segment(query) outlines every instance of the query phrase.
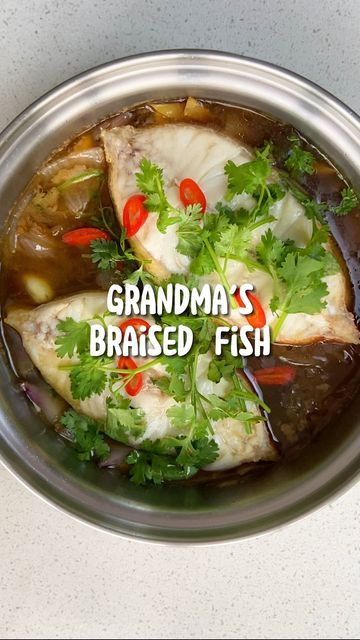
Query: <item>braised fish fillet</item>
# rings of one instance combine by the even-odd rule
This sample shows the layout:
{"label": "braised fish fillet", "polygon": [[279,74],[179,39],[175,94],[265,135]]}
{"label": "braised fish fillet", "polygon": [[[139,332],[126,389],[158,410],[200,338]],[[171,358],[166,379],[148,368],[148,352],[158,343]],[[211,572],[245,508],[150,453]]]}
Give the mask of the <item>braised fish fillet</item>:
{"label": "braised fish fillet", "polygon": [[[110,169],[109,176],[110,188],[119,221],[122,224],[122,213],[124,205],[129,196],[138,191],[136,186],[135,175],[143,158],[147,158],[164,169],[165,190],[170,203],[176,207],[182,206],[178,196],[178,186],[181,180],[187,177],[191,177],[196,180],[206,195],[209,207],[214,207],[219,200],[219,194],[224,194],[226,187],[226,177],[223,172],[223,168],[229,158],[236,163],[248,162],[252,157],[248,150],[230,139],[209,129],[193,125],[164,125],[143,129],[138,129],[128,126],[103,131],[102,136],[105,147],[105,154]],[[172,273],[187,273],[189,266],[189,258],[176,251],[177,240],[176,225],[169,226],[164,234],[160,233],[156,227],[157,213],[150,213],[147,220],[131,241],[139,257],[153,261],[146,267],[158,278],[166,278]],[[245,196],[251,205],[253,199],[249,196]]]}
{"label": "braised fish fillet", "polygon": [[[19,332],[25,349],[34,364],[39,370],[44,379],[77,411],[98,420],[105,420],[107,408],[106,401],[110,394],[108,386],[101,395],[95,395],[85,400],[76,400],[72,398],[69,371],[63,367],[76,363],[77,357],[58,358],[56,351],[57,326],[60,321],[70,317],[77,321],[92,321],[96,315],[105,314],[107,294],[103,292],[86,292],[56,300],[33,309],[17,309],[10,311],[5,321]],[[219,457],[208,468],[212,470],[227,469],[246,462],[276,459],[277,453],[263,420],[252,425],[252,434],[247,434],[243,423],[234,419],[213,421],[214,437],[219,447]],[[142,409],[145,413],[146,429],[142,437],[138,439],[132,438],[131,445],[141,448],[142,439],[156,440],[167,435],[179,435],[166,414],[168,409],[177,403],[174,399],[161,391],[152,381],[156,377],[166,375],[164,367],[159,364],[143,373],[143,388],[136,396],[130,397],[131,406]],[[211,358],[210,354],[202,354],[199,358],[197,373],[197,386],[202,395],[215,394],[222,396],[229,390],[229,383],[223,378],[216,384],[207,378],[208,367]],[[258,406],[251,402],[246,402],[246,409],[260,416]],[[106,316],[105,322],[119,326],[120,316]],[[139,365],[146,360],[139,358],[134,358]],[[126,396],[126,392],[122,389],[121,393]]]}
{"label": "braised fish fillet", "polygon": [[[206,197],[208,209],[214,211],[216,203],[223,201],[227,188],[227,178],[223,171],[228,159],[239,165],[254,159],[251,151],[239,143],[207,127],[187,124],[167,124],[137,129],[131,126],[126,126],[104,130],[102,134],[106,158],[109,168],[109,184],[118,219],[121,224],[124,204],[131,195],[138,192],[135,176],[143,157],[163,168],[165,190],[170,203],[176,207],[182,207],[178,186],[182,179],[190,177],[198,183]],[[347,285],[345,275],[340,270],[337,274],[326,277],[329,293],[326,299],[326,307],[319,313],[312,315],[301,313],[288,315],[277,337],[277,343],[304,344],[320,340],[349,343],[359,343],[359,335],[353,316],[347,309]],[[150,212],[146,222],[130,240],[138,257],[152,261],[145,267],[159,279],[166,278],[172,273],[187,273],[189,269],[189,258],[177,252],[177,225],[170,226],[163,234],[156,227],[157,213]],[[256,247],[262,235],[269,229],[281,240],[291,240],[301,247],[308,243],[312,234],[312,222],[305,216],[304,207],[288,192],[270,208],[269,213],[276,219],[259,227],[253,233],[248,246]],[[266,273],[255,269],[249,272],[246,266],[239,261],[227,260],[226,276],[230,284],[253,283],[255,291],[266,313],[267,324],[274,324],[278,317],[270,310],[269,303],[274,293],[272,278]],[[241,207],[249,210],[256,204],[252,196],[244,193],[233,198],[230,206]],[[240,315],[236,310],[231,312],[230,319],[234,324],[246,324],[246,316]],[[202,282],[219,283],[219,276],[215,272],[202,278]]]}

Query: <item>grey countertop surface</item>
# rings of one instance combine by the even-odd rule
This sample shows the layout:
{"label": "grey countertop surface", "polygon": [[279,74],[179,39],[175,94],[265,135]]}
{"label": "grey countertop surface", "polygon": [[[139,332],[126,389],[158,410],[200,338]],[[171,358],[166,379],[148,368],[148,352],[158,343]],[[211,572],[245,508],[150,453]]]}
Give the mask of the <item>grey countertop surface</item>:
{"label": "grey countertop surface", "polygon": [[[352,488],[346,495],[301,521],[260,538],[214,547],[167,547],[122,540],[77,522],[39,500],[0,466],[0,635],[4,638],[357,638],[360,630],[360,484]],[[330,0],[316,3],[312,0],[279,1],[275,0],[188,0],[176,1],[134,0],[98,1],[78,0],[2,0],[0,11],[0,79],[0,127],[4,126],[23,108],[57,83],[87,68],[118,57],[142,51],[183,47],[222,49],[270,61],[296,71],[328,89],[354,109],[360,111],[360,0]]]}

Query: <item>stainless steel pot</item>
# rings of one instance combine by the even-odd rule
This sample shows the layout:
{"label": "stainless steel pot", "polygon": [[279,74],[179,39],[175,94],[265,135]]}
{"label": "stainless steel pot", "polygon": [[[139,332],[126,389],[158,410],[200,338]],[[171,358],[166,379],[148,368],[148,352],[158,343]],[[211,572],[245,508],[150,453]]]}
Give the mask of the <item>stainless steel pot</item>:
{"label": "stainless steel pot", "polygon": [[[176,542],[212,542],[243,537],[262,532],[292,520],[314,509],[350,484],[358,474],[360,462],[360,398],[339,418],[337,428],[325,430],[297,462],[278,464],[264,475],[228,488],[198,486],[136,487],[113,471],[99,471],[95,465],[81,464],[72,450],[40,422],[16,385],[3,350],[0,355],[0,449],[2,460],[23,482],[48,500],[79,518],[108,530],[133,537]],[[175,51],[141,55],[110,63],[84,73],[58,87],[33,104],[4,131],[0,139],[0,194],[2,234],[5,230],[8,211],[36,169],[57,146],[95,122],[138,102],[191,95],[235,103],[267,112],[296,126],[333,160],[360,190],[360,120],[352,111],[319,87],[290,72],[255,60],[209,51]]]}

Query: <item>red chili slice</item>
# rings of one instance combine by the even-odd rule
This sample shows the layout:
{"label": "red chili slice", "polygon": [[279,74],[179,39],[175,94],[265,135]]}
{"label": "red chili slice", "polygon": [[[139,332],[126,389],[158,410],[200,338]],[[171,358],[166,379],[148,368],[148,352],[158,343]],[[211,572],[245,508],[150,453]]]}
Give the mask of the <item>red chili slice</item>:
{"label": "red chili slice", "polygon": [[[261,328],[265,326],[266,322],[266,315],[264,310],[258,298],[252,293],[248,291],[247,296],[253,307],[253,311],[248,315],[244,316],[249,324],[254,328]],[[241,298],[239,288],[234,295],[234,297],[239,307],[244,309],[245,305]]]}
{"label": "red chili slice", "polygon": [[84,228],[79,228],[65,233],[62,237],[62,241],[67,244],[71,246],[84,247],[89,246],[92,241],[100,239],[110,240],[110,235],[106,232],[97,228],[86,227]]}
{"label": "red chili slice", "polygon": [[[125,391],[131,396],[137,395],[140,391],[143,385],[143,378],[141,373],[136,373],[131,379],[125,386]],[[133,370],[138,368],[134,360],[130,357],[120,356],[117,365],[119,369],[124,369]],[[126,376],[125,372],[120,374],[123,376]]]}
{"label": "red chili slice", "polygon": [[128,198],[123,209],[123,225],[126,231],[127,237],[131,237],[134,236],[145,222],[148,216],[148,210],[145,208],[144,203],[146,199],[146,196],[140,194],[136,194]]}
{"label": "red chili slice", "polygon": [[[143,333],[147,333],[151,325],[145,320],[141,318],[130,318],[120,323],[119,327],[123,333],[125,331],[127,327],[131,326],[135,329],[138,334]],[[146,331],[144,332],[140,332],[140,327],[145,327]]]}
{"label": "red chili slice", "polygon": [[288,366],[278,366],[280,367],[265,368],[259,369],[252,372],[257,382],[261,385],[285,385],[293,382],[296,376],[296,371],[294,367]]}
{"label": "red chili slice", "polygon": [[201,212],[205,214],[206,206],[206,199],[205,195],[198,184],[190,178],[185,178],[180,182],[179,189],[179,193],[181,202],[186,206],[199,204],[201,207]]}

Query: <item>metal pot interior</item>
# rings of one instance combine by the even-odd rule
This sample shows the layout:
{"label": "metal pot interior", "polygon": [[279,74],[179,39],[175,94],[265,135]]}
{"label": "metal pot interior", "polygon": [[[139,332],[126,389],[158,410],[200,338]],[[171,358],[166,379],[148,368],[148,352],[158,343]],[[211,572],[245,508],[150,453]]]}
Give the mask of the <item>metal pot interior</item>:
{"label": "metal pot interior", "polygon": [[[113,470],[99,470],[96,466],[79,462],[75,452],[40,421],[16,384],[3,348],[0,354],[0,451],[5,463],[28,485],[52,502],[80,518],[112,531],[141,538],[182,542],[188,541],[211,542],[247,536],[278,526],[311,510],[345,487],[357,475],[360,457],[359,396],[347,411],[317,437],[298,459],[268,467],[255,477],[245,478],[232,486],[205,485],[153,487],[137,487]],[[143,55],[111,63],[81,75],[49,93],[20,115],[4,132],[0,141],[0,170],[1,234],[6,233],[9,210],[35,171],[56,147],[96,122],[139,102],[191,95],[248,106],[292,123],[318,146],[359,189],[360,185],[360,123],[356,116],[343,105],[314,85],[285,71],[257,61],[211,52],[185,51]]]}

